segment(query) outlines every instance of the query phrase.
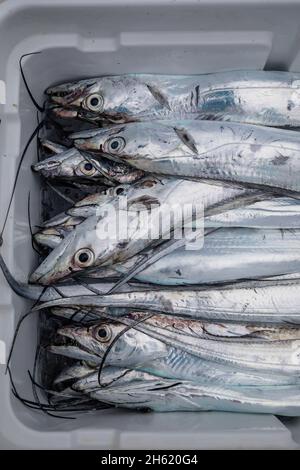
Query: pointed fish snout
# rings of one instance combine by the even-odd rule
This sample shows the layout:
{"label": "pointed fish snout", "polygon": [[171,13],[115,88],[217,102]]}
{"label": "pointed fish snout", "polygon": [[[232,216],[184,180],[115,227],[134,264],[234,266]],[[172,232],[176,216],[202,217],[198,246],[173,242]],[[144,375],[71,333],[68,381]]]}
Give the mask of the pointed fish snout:
{"label": "pointed fish snout", "polygon": [[75,340],[76,338],[76,331],[77,327],[70,325],[72,326],[66,326],[62,327],[57,330],[57,334],[61,336],[69,338]]}
{"label": "pointed fish snout", "polygon": [[49,272],[44,274],[43,272],[38,269],[37,270],[33,272],[29,278],[29,283],[36,284],[40,284],[46,286],[47,286],[65,277],[70,273],[67,272],[57,272],[53,271],[53,272],[49,271]]}
{"label": "pointed fish snout", "polygon": [[45,247],[54,248],[59,245],[63,238],[63,236],[59,231],[54,228],[46,228],[34,234],[34,241],[40,245]]}
{"label": "pointed fish snout", "polygon": [[[75,110],[70,109],[66,109],[62,107],[53,107],[51,108],[51,112],[55,117],[64,119],[67,118],[75,118],[78,116],[78,112]],[[60,102],[59,104],[61,104]]]}
{"label": "pointed fish snout", "polygon": [[72,257],[72,253],[68,253],[68,247],[73,241],[75,237],[75,231],[73,229],[46,258],[37,268],[31,275],[29,279],[29,283],[36,283],[44,285],[49,285],[59,280],[72,274],[72,270],[70,268],[70,264]]}
{"label": "pointed fish snout", "polygon": [[57,168],[61,165],[61,161],[59,161],[51,160],[51,158],[49,159],[45,159],[45,160],[32,165],[31,168],[34,172],[36,172],[49,171]]}
{"label": "pointed fish snout", "polygon": [[88,141],[85,139],[77,139],[75,140],[74,141],[74,146],[79,149],[82,150],[89,150],[91,148]]}
{"label": "pointed fish snout", "polygon": [[73,141],[74,145],[74,147],[80,150],[86,151],[89,152],[102,152],[101,148],[103,147],[99,144],[99,143],[96,138],[91,137],[87,137],[87,138],[77,138]]}

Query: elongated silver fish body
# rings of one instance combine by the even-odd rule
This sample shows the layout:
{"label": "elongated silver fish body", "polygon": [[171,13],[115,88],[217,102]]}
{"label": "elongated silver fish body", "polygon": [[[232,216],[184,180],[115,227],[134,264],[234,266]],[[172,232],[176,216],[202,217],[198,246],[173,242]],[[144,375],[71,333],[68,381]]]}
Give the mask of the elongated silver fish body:
{"label": "elongated silver fish body", "polygon": [[[290,198],[276,198],[257,202],[249,205],[229,210],[213,216],[205,217],[204,224],[204,228],[232,227],[236,227],[272,229],[295,229],[300,228],[300,205],[297,200]],[[98,209],[98,202],[77,204],[65,213],[61,214],[59,218],[47,221],[44,225],[38,232],[34,234],[34,240],[39,244],[50,248],[54,248],[64,239],[68,232],[81,222],[88,216],[96,213]],[[121,190],[121,187],[116,187],[116,191]],[[100,203],[102,203],[102,194]]]}
{"label": "elongated silver fish body", "polygon": [[47,92],[50,111],[59,118],[81,119],[96,123],[105,121],[115,123],[189,117],[195,119],[206,119],[252,123],[270,126],[287,126],[291,127],[300,125],[300,74],[290,72],[252,71],[230,71],[224,72],[188,76],[139,74],[108,76],[94,78],[66,83],[48,88]]}
{"label": "elongated silver fish body", "polygon": [[[130,377],[123,379],[125,373],[120,369],[119,374],[121,378],[119,383],[116,377],[111,386],[101,388],[97,385],[95,376],[90,376],[89,380],[94,386],[90,383],[88,388],[86,379],[82,379],[73,385],[75,390],[82,391],[87,390],[87,394],[95,399],[121,407],[137,409],[145,409],[162,412],[173,411],[207,411],[211,410],[258,413],[269,413],[290,416],[300,416],[300,394],[298,385],[266,386],[250,386],[232,387],[221,385],[202,384],[185,381],[166,379],[150,374],[132,371]],[[105,382],[105,373],[102,378]]]}
{"label": "elongated silver fish body", "polygon": [[[260,193],[256,191],[213,184],[168,178],[160,179],[149,178],[144,180],[144,186],[140,192],[134,187],[125,201],[126,206],[118,205],[116,200],[109,207],[104,204],[96,215],[90,216],[83,222],[75,227],[64,239],[46,258],[31,276],[31,282],[37,282],[46,285],[84,270],[125,261],[153,243],[165,239],[170,239],[173,230],[180,229],[180,237],[183,224],[183,212],[187,206],[189,209],[184,220],[191,221],[196,210],[198,212],[197,219],[203,220],[203,214],[211,215],[242,204],[246,204],[262,197]],[[117,232],[119,226],[124,227],[125,231]]]}
{"label": "elongated silver fish body", "polygon": [[194,290],[186,289],[167,290],[163,289],[159,290],[124,293],[116,293],[108,295],[80,296],[61,299],[46,303],[41,306],[35,307],[36,311],[45,307],[66,306],[113,307],[133,308],[169,314],[182,317],[210,320],[273,323],[290,322],[300,324],[300,286],[299,281],[281,281],[265,284],[258,281],[250,286],[234,286]]}
{"label": "elongated silver fish body", "polygon": [[[62,346],[50,346],[51,352],[83,360],[89,360],[95,364],[100,364],[109,347],[110,351],[106,358],[106,364],[137,368],[165,377],[215,383],[218,382],[232,385],[283,384],[292,384],[300,381],[299,369],[294,358],[293,353],[300,339],[300,328],[272,327],[261,325],[245,326],[241,324],[216,324],[186,320],[177,320],[163,315],[148,317],[144,314],[134,313],[128,317],[124,317],[120,324],[105,320],[90,326],[70,326],[59,329],[57,333],[72,340],[69,346],[67,342]],[[134,320],[133,329],[125,330],[126,325],[131,325],[130,320]],[[123,327],[124,334],[120,336]]]}
{"label": "elongated silver fish body", "polygon": [[210,179],[247,184],[257,186],[279,188],[283,190],[300,191],[300,137],[298,132],[256,126],[244,124],[203,121],[158,121],[146,123],[132,123],[113,129],[94,130],[94,136],[85,132],[74,134],[75,146],[91,152],[100,153],[114,157],[144,171],[187,178]]}
{"label": "elongated silver fish body", "polygon": [[[281,275],[287,273],[300,272],[300,230],[271,230],[240,228],[222,228],[207,234],[204,238],[203,248],[192,250],[182,247],[163,257],[136,275],[135,279],[147,283],[163,285],[187,285],[224,282]],[[113,277],[119,274],[125,274],[139,259],[139,254],[124,263],[114,265],[107,269],[103,268],[93,272],[92,277],[97,278]]]}
{"label": "elongated silver fish body", "polygon": [[232,210],[205,218],[205,227],[238,227],[279,229],[300,228],[300,201],[292,198],[276,198],[256,202],[248,206],[232,209]]}
{"label": "elongated silver fish body", "polygon": [[169,348],[169,353],[167,356],[139,366],[141,370],[161,377],[174,379],[187,380],[198,383],[206,383],[235,386],[239,387],[247,385],[257,386],[258,385],[291,385],[300,384],[300,378],[296,375],[275,373],[256,370],[242,369],[236,366],[230,367],[229,365],[219,364],[213,361],[201,359],[194,355],[175,348]]}

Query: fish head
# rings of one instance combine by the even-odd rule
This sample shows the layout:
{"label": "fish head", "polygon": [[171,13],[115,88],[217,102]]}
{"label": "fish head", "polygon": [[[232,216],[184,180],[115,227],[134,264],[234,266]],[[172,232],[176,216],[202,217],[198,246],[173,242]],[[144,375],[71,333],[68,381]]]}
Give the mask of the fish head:
{"label": "fish head", "polygon": [[48,285],[65,278],[73,275],[81,271],[97,266],[98,256],[101,258],[102,251],[108,245],[108,241],[104,240],[104,244],[97,236],[97,226],[99,219],[97,216],[91,216],[68,233],[62,241],[51,252],[32,274],[30,278],[30,282]]}
{"label": "fish head", "polygon": [[33,165],[32,166],[32,170],[41,174],[47,178],[85,178],[89,179],[100,178],[102,175],[97,167],[97,163],[95,160],[84,155],[74,148],[72,148],[58,154],[54,154],[47,158]]}
{"label": "fish head", "polygon": [[[30,283],[38,283],[44,285],[49,285],[66,278],[80,273],[84,273],[98,267],[112,264],[119,261],[120,258],[127,253],[126,248],[130,240],[125,233],[118,231],[118,214],[113,204],[106,204],[98,208],[96,215],[91,215],[67,234],[60,244],[54,248],[32,274],[30,277]],[[128,215],[128,222],[134,230],[138,223],[138,219],[135,215],[134,211]]]}
{"label": "fish head", "polygon": [[76,118],[90,120],[99,120],[99,117],[103,108],[103,98],[100,91],[99,82],[92,80],[78,80],[80,81],[68,82],[50,87],[46,90],[46,94],[48,97],[48,108],[54,116],[64,119],[65,118]]}
{"label": "fish head", "polygon": [[176,127],[176,125],[169,125],[158,122],[147,122],[143,123],[130,123],[126,125],[121,125],[110,128],[98,129],[89,132],[84,131],[72,134],[70,138],[74,140],[75,147],[83,151],[105,156],[110,159],[120,162],[125,162],[134,166],[138,165],[138,161],[142,159],[154,159],[158,157],[169,157],[195,153],[195,144],[190,135],[181,128]]}
{"label": "fish head", "polygon": [[115,124],[140,120],[145,120],[149,116],[165,108],[169,111],[169,105],[165,96],[157,87],[149,84],[144,80],[132,75],[123,75],[119,76],[106,76],[92,79],[75,81],[54,86],[47,89],[46,92],[49,101],[48,105],[55,117],[62,118],[76,118],[97,124],[104,121]]}
{"label": "fish head", "polygon": [[135,366],[167,355],[167,347],[164,343],[134,328],[131,328],[120,322],[108,320],[104,320],[92,325],[84,326],[76,326],[72,325],[63,327],[58,330],[58,334],[68,339],[67,341],[64,346],[68,348],[68,341],[69,339],[69,345],[78,349],[83,350],[83,354],[87,354],[95,356],[95,363],[100,363],[104,356],[106,356],[105,362],[109,365]]}

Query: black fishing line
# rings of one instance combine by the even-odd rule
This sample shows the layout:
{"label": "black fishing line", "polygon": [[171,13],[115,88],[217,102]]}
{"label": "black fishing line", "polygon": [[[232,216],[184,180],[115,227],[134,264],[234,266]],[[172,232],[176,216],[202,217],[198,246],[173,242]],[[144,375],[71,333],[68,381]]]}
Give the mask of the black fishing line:
{"label": "black fishing line", "polygon": [[3,226],[0,235],[0,245],[2,245],[3,241],[3,235],[6,225],[10,210],[13,199],[15,192],[18,179],[21,168],[22,163],[29,147],[34,138],[37,134],[44,124],[43,120],[36,128],[31,135],[22,153],[20,160],[18,164],[17,171],[15,177],[11,194],[9,202],[4,220]]}
{"label": "black fishing line", "polygon": [[[37,156],[37,160],[39,163],[41,159],[40,152],[40,145],[39,140],[40,128],[37,134],[37,138],[36,142],[37,146],[36,151]],[[36,114],[37,120],[37,125],[41,124],[40,123],[39,115],[39,111],[38,110]]]}
{"label": "black fishing line", "polygon": [[[36,352],[34,362],[32,375],[29,370],[27,371],[32,384],[32,393],[34,398],[39,405],[43,405],[40,400],[38,395],[36,381],[35,381],[37,366],[40,356],[41,347],[40,344],[37,344]],[[53,415],[47,411],[41,408],[41,410],[45,413],[50,416],[55,416]],[[41,385],[40,388],[42,388]]]}
{"label": "black fishing line", "polygon": [[38,387],[44,391],[44,388],[40,385],[36,383],[32,375],[28,369],[28,374],[32,384],[32,387],[33,395],[36,400],[38,406],[41,411],[47,415],[53,417],[61,419],[77,419],[74,417],[69,417],[57,415],[50,412],[48,411],[52,406],[54,411],[60,411],[55,406],[51,404],[51,405],[41,403],[37,392],[36,389]]}
{"label": "black fishing line", "polygon": [[67,202],[72,204],[73,206],[75,203],[75,201],[69,197],[67,196],[62,192],[55,186],[50,183],[46,178],[45,180],[44,180],[47,186],[63,199]]}
{"label": "black fishing line", "polygon": [[19,60],[19,63],[20,71],[26,90],[32,102],[36,108],[39,112],[44,112],[45,108],[45,105],[42,107],[38,104],[30,90],[28,85],[27,80],[24,73],[22,63],[24,58],[32,55],[36,55],[41,53],[41,51],[36,51],[38,52],[35,52],[23,54]]}
{"label": "black fishing line", "polygon": [[[24,398],[19,394],[17,390],[13,379],[11,370],[9,366],[7,366],[7,370],[9,374],[12,390],[13,395],[25,406],[31,409],[46,412],[49,416],[57,418],[66,419],[77,419],[74,417],[66,417],[53,414],[48,411],[64,412],[68,413],[73,412],[90,411],[90,408],[86,408],[82,409],[78,408],[72,409],[71,408],[65,409],[64,406],[62,410],[52,404],[47,405],[49,404],[41,403],[38,399],[38,403],[28,399]],[[109,406],[101,402],[99,404],[99,408],[92,408],[95,409],[105,409],[109,407]],[[31,380],[34,380],[31,375],[29,370],[28,373]],[[35,385],[43,389],[44,388],[35,382]]]}
{"label": "black fishing line", "polygon": [[[83,394],[77,396],[77,397],[67,394],[62,391],[60,392],[56,392],[50,389],[47,389],[37,382],[35,380],[30,373],[30,371],[28,371],[29,376],[31,381],[38,389],[42,390],[44,394],[47,393],[54,396],[62,396],[67,398],[72,405],[76,406],[76,400],[81,406],[83,401],[87,403],[92,402],[93,407],[92,409],[95,410],[111,408],[112,405],[107,405],[106,403],[99,401],[93,399],[87,395]],[[71,409],[66,407],[70,405],[69,403],[65,403],[61,406],[54,405],[53,403],[49,402],[49,405],[41,404],[43,406],[58,412],[67,412],[80,411],[78,412],[86,411],[90,411],[91,409],[87,407],[82,409],[78,408]],[[73,379],[73,382],[76,381],[76,379]],[[75,401],[75,405],[73,404],[74,400]],[[71,419],[77,419],[75,417]]]}
{"label": "black fishing line", "polygon": [[34,236],[32,228],[31,219],[30,200],[30,192],[29,190],[28,196],[28,200],[27,211],[29,228],[30,232],[31,240],[31,244],[34,251],[40,256],[43,254],[41,250],[39,250],[35,243],[34,238]]}
{"label": "black fishing line", "polygon": [[43,295],[47,289],[46,285],[42,290],[40,296],[32,306],[30,310],[20,318],[17,324],[14,334],[8,357],[6,371],[5,369],[5,373],[7,373],[10,362],[15,344],[17,337],[18,333],[23,322],[29,315],[34,313],[35,311],[32,310],[39,302]]}

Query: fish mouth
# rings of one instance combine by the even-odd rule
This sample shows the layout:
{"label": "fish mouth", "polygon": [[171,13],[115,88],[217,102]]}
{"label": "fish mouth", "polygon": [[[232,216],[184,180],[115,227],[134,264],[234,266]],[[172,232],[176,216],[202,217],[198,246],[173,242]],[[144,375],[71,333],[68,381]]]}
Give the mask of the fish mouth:
{"label": "fish mouth", "polygon": [[[81,328],[79,327],[70,326],[66,326],[58,329],[57,334],[58,335],[54,344],[50,346],[50,350],[58,352],[70,348],[74,351],[82,352],[87,354],[90,356],[95,358],[95,367],[99,362],[102,356],[96,354],[91,350],[87,347],[82,344],[77,338],[77,331]],[[100,322],[94,322],[94,324],[98,324]],[[81,336],[78,334],[79,338]]]}
{"label": "fish mouth", "polygon": [[51,102],[59,105],[66,106],[71,105],[75,101],[82,97],[87,87],[83,84],[77,83],[78,84],[67,83],[65,84],[59,85],[47,88],[45,92],[51,101]]}
{"label": "fish mouth", "polygon": [[59,106],[49,106],[49,108],[51,112],[55,117],[65,119],[70,118],[70,119],[79,117],[78,116],[78,111],[75,109],[67,109],[63,107]]}
{"label": "fish mouth", "polygon": [[[46,286],[50,285],[58,281],[67,279],[75,275],[77,272],[72,270],[70,267],[70,269],[58,270],[59,271],[50,270],[46,273],[40,272],[38,267],[38,269],[37,270],[33,272],[29,278],[29,283],[32,284],[40,284]],[[55,248],[54,248],[52,252],[47,256],[51,256]],[[59,243],[61,243],[65,240],[61,240],[61,242]]]}
{"label": "fish mouth", "polygon": [[48,162],[46,158],[45,160],[32,165],[31,168],[34,172],[38,172],[49,171],[56,169],[61,166],[61,162],[53,160],[52,158],[52,161],[50,156]]}
{"label": "fish mouth", "polygon": [[83,100],[86,96],[90,89],[96,84],[95,80],[87,80],[75,82],[70,82],[50,87],[44,91],[49,98],[50,102],[63,107],[69,107],[80,108]]}
{"label": "fish mouth", "polygon": [[69,135],[69,137],[71,140],[80,139],[85,139],[89,138],[94,137],[101,133],[101,130],[97,129],[89,129],[91,130],[87,130],[76,132],[75,132]]}
{"label": "fish mouth", "polygon": [[106,154],[101,150],[100,150],[99,146],[90,142],[89,139],[85,139],[81,138],[83,139],[78,139],[74,140],[74,144],[75,148],[80,149],[78,150],[83,150],[95,153],[99,153],[99,154],[104,156]]}
{"label": "fish mouth", "polygon": [[34,241],[40,245],[52,248],[56,246],[61,242],[64,237],[54,228],[53,229],[49,228],[46,229],[42,231],[41,231],[34,234]]}
{"label": "fish mouth", "polygon": [[67,237],[63,239],[59,245],[52,251],[30,276],[29,281],[31,283],[35,283],[45,285],[49,285],[56,281],[69,277],[75,274],[75,271],[70,267],[68,262],[60,268],[60,260],[63,256],[68,247],[74,240],[76,233],[75,235],[74,231],[69,233]]}

